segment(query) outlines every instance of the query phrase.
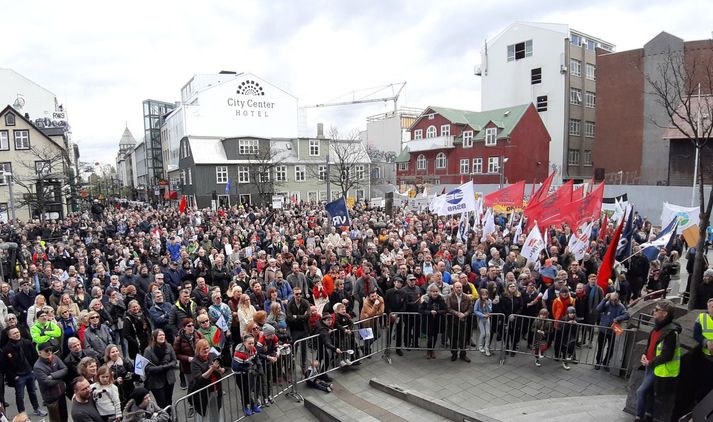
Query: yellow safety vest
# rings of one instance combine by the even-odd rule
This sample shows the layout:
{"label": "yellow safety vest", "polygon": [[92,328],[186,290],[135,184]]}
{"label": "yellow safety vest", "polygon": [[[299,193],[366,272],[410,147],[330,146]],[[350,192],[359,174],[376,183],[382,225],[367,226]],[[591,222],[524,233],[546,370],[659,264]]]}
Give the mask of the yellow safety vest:
{"label": "yellow safety vest", "polygon": [[[700,325],[701,325],[703,337],[708,341],[713,341],[713,318],[707,313],[700,313],[698,320]],[[703,354],[710,356],[711,354],[710,350],[705,345],[702,348]]]}
{"label": "yellow safety vest", "polygon": [[[680,369],[681,349],[679,343],[678,333],[674,332],[676,336],[676,345],[674,353],[674,356],[672,360],[658,365],[654,368],[654,372],[655,376],[667,378],[672,377],[676,377],[680,374]],[[656,356],[659,356],[661,353],[663,342],[664,341],[660,341],[656,347]]]}

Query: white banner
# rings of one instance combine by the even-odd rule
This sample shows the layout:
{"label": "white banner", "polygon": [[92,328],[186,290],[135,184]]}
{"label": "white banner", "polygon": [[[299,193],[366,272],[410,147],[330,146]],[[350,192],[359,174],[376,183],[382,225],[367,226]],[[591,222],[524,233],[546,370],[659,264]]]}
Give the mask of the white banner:
{"label": "white banner", "polygon": [[584,229],[577,232],[577,234],[573,234],[570,238],[568,246],[569,252],[573,254],[578,262],[583,259],[586,252],[589,246],[589,241],[591,234],[593,223],[593,221],[585,226]]}
{"label": "white banner", "polygon": [[482,235],[481,238],[481,242],[487,241],[488,236],[496,232],[496,226],[494,220],[494,216],[491,208],[488,209],[484,218]]}
{"label": "white banner", "polygon": [[221,315],[217,321],[216,322],[216,326],[221,329],[224,333],[229,331],[229,328],[227,323],[222,315]]}
{"label": "white banner", "polygon": [[139,354],[137,354],[135,359],[134,366],[134,373],[141,376],[145,376],[145,366],[151,364],[151,362],[150,361]]}
{"label": "white banner", "polygon": [[674,218],[678,218],[678,232],[680,233],[692,226],[699,224],[699,215],[700,211],[699,207],[684,207],[666,203],[664,203],[661,218],[662,222],[661,227],[667,227]]}
{"label": "white banner", "polygon": [[475,196],[473,182],[471,181],[461,185],[445,194],[434,198],[430,206],[431,212],[440,215],[452,215],[476,210]]}
{"label": "white banner", "polygon": [[539,229],[536,224],[531,228],[531,229],[526,239],[521,251],[521,255],[527,259],[527,263],[534,262],[538,261],[539,255],[541,251],[545,249],[545,242],[543,239]]}

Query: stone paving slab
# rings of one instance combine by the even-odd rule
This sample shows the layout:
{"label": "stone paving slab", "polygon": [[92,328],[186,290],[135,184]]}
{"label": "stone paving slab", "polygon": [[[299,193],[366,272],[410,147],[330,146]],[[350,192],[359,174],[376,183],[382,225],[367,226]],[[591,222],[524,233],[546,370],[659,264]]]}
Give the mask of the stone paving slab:
{"label": "stone paving slab", "polygon": [[546,421],[564,422],[575,421],[594,421],[619,422],[630,421],[632,416],[622,412],[626,399],[626,395],[601,395],[599,396],[575,397],[555,399],[548,399],[531,402],[516,403],[503,406],[481,409],[480,413],[499,420],[513,422]]}

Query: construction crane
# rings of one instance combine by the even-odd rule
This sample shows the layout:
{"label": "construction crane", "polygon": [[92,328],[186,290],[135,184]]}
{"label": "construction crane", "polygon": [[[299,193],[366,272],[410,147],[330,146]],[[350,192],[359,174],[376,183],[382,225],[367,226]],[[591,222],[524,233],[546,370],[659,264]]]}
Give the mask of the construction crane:
{"label": "construction crane", "polygon": [[[400,95],[406,84],[406,82],[399,82],[377,87],[360,89],[342,95],[329,102],[304,106],[300,108],[316,108],[351,105],[378,102],[394,101],[394,111],[397,111],[397,102]],[[369,98],[388,89],[391,89],[391,95],[377,98]],[[352,100],[340,101],[336,101],[339,99],[349,95],[351,95]]]}

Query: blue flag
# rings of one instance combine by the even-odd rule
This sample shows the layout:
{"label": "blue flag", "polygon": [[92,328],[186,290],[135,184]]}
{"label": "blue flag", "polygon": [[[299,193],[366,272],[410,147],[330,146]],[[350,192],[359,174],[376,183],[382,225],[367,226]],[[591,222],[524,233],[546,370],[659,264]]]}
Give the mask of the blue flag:
{"label": "blue flag", "polygon": [[231,186],[231,179],[228,179],[225,189],[225,194],[230,194]]}
{"label": "blue flag", "polygon": [[330,220],[333,226],[336,227],[350,226],[350,219],[348,214],[348,210],[345,199],[342,197],[325,205],[325,208],[329,215]]}
{"label": "blue flag", "polygon": [[635,229],[633,222],[633,218],[634,212],[632,206],[629,211],[629,217],[626,224],[619,241],[618,248],[617,246],[616,260],[621,262],[622,261],[631,255],[632,246],[632,242]]}
{"label": "blue flag", "polygon": [[653,241],[641,245],[642,253],[650,262],[657,259],[661,247],[665,247],[670,243],[672,238],[674,237],[677,230],[678,223],[678,219],[674,218],[670,222],[667,227],[662,230]]}

